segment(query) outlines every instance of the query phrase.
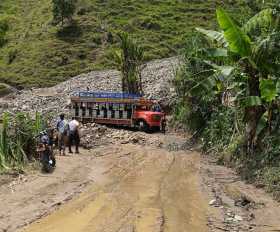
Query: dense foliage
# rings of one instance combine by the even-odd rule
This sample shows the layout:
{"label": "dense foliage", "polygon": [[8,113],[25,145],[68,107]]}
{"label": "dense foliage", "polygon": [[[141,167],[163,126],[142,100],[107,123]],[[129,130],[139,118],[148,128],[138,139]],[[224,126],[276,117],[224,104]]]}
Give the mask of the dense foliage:
{"label": "dense foliage", "polygon": [[3,114],[1,129],[0,130],[0,170],[4,169],[15,168],[21,168],[28,160],[32,160],[36,152],[36,137],[42,129],[46,126],[43,121],[40,115],[37,113],[35,119],[31,119],[31,117],[27,114],[19,113],[15,115],[11,115],[7,113]]}
{"label": "dense foliage", "polygon": [[[277,173],[280,169],[280,145],[279,141],[280,129],[279,115],[280,105],[280,14],[276,5],[274,8],[265,8],[248,20],[240,24],[222,9],[217,9],[217,19],[220,29],[216,31],[197,28],[195,34],[187,40],[185,56],[185,63],[174,82],[179,96],[177,106],[175,110],[175,117],[182,120],[194,133],[202,138],[204,151],[225,155],[228,161],[236,164],[243,177],[261,181],[270,180],[267,184],[270,189],[272,181],[268,176],[273,172]],[[228,153],[233,155],[228,160]]]}

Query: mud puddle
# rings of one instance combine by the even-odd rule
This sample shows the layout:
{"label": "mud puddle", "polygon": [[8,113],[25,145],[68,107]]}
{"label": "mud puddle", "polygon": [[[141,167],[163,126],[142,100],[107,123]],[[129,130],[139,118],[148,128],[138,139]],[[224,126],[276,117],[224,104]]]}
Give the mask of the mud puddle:
{"label": "mud puddle", "polygon": [[23,232],[59,232],[63,231],[72,232],[87,232],[91,231],[98,232],[150,232],[174,232],[182,231],[203,232],[207,231],[207,203],[199,188],[199,182],[198,167],[200,157],[198,153],[174,152],[169,152],[165,150],[134,145],[125,145],[113,151],[109,154],[96,158],[101,160],[104,167],[104,171],[101,178],[95,178],[95,182],[88,189],[73,200],[64,205],[60,209],[25,228]]}

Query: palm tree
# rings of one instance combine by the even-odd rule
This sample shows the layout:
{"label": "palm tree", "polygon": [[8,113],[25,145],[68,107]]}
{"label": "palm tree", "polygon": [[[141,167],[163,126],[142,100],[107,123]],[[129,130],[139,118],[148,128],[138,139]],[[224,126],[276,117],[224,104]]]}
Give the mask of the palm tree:
{"label": "palm tree", "polygon": [[120,50],[115,52],[115,59],[118,65],[118,69],[122,72],[122,88],[123,92],[134,93],[142,93],[143,91],[142,87],[141,72],[141,67],[143,62],[144,52],[143,48],[137,44],[131,39],[127,33],[119,33],[120,45]]}

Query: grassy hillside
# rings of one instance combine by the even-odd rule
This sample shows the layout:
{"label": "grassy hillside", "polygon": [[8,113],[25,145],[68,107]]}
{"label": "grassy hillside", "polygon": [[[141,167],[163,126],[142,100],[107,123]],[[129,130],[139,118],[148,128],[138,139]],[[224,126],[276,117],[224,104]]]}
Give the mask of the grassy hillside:
{"label": "grassy hillside", "polygon": [[121,30],[129,32],[145,47],[146,55],[145,60],[172,56],[177,54],[183,46],[186,33],[190,32],[195,26],[212,27],[215,22],[214,15],[216,6],[223,6],[233,12],[238,12],[236,0],[106,0],[80,0],[73,25],[62,28],[52,24],[52,9],[51,0],[0,0],[0,11],[1,17],[9,17],[10,27],[8,34],[8,42],[0,51],[0,81],[19,87],[40,86],[50,86],[77,74],[93,70],[113,67],[112,53],[117,45],[116,33]]}

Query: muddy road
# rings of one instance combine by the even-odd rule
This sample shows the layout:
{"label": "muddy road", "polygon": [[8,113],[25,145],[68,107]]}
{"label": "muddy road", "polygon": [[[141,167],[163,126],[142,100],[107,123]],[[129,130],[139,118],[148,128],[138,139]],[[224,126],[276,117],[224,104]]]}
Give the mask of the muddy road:
{"label": "muddy road", "polygon": [[[83,150],[81,155],[58,157],[58,165],[54,173],[48,175],[35,172],[20,177],[0,187],[0,196],[3,200],[0,206],[0,231],[11,232],[17,231],[32,232],[162,232],[172,232],[243,231],[279,231],[278,223],[279,219],[276,215],[280,212],[278,205],[268,197],[263,197],[267,207],[251,209],[245,209],[234,206],[234,200],[223,190],[224,186],[237,192],[244,185],[236,180],[236,176],[229,170],[207,164],[199,152],[183,149],[181,145],[186,139],[178,136],[151,135],[151,139],[160,136],[160,146],[145,146],[137,144],[114,144],[96,148],[92,150]],[[224,200],[216,207],[210,206],[209,202],[217,195]],[[256,191],[249,188],[248,193],[254,192],[255,202],[259,196]],[[247,219],[248,215],[254,213],[254,219]],[[237,214],[241,220],[234,220]],[[266,219],[263,212],[267,213]],[[233,217],[228,215],[233,213]]]}
{"label": "muddy road", "polygon": [[59,210],[49,216],[25,229],[25,231],[34,232],[44,231],[45,232],[58,232],[62,231],[75,232],[83,232],[90,231],[101,232],[106,231],[111,232],[119,231],[128,232],[137,231],[141,232],[146,231],[152,231],[156,232],[165,231],[170,232],[190,230],[194,232],[207,231],[206,224],[207,224],[206,211],[207,203],[199,190],[198,169],[197,164],[199,164],[199,155],[194,153],[186,155],[184,152],[169,152],[158,149],[152,149],[148,147],[141,147],[133,145],[124,145],[120,147],[111,147],[111,152],[106,153],[96,159],[100,168],[100,172],[93,185],[86,190],[80,197],[70,202]]}

